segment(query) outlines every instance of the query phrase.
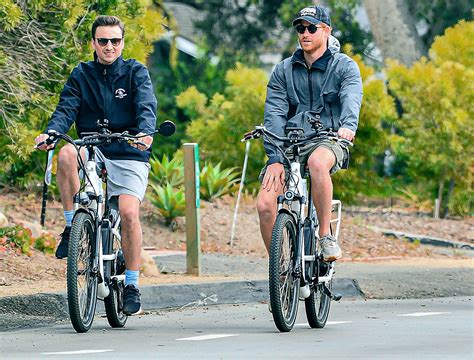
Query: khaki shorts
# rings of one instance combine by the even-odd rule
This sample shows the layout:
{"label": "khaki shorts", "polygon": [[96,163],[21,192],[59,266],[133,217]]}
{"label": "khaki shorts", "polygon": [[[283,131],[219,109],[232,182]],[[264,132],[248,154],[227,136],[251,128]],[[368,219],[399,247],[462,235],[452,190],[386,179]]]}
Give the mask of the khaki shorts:
{"label": "khaki shorts", "polygon": [[[343,167],[344,162],[348,156],[348,149],[339,143],[339,142],[326,139],[322,139],[308,144],[300,147],[300,159],[302,175],[304,177],[304,172],[307,166],[307,162],[312,153],[318,148],[321,147],[327,148],[328,150],[332,151],[335,156],[336,161],[330,172],[331,175],[335,173]],[[261,171],[259,177],[260,182],[262,182],[266,171],[267,165],[265,165]],[[286,176],[286,179],[288,179],[289,171],[287,164],[284,164]],[[293,153],[288,149],[286,152],[287,156]]]}
{"label": "khaki shorts", "polygon": [[[125,194],[133,196],[142,201],[146,192],[150,167],[149,163],[133,160],[112,160],[108,159],[102,154],[98,148],[95,148],[96,161],[104,163],[107,171],[107,182],[108,198]],[[87,149],[86,151],[86,160],[87,158]]]}

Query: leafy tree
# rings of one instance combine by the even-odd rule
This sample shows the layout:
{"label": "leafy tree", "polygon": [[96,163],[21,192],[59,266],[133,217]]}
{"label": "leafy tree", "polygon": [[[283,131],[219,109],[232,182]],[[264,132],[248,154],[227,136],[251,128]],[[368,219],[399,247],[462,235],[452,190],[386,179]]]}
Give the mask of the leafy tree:
{"label": "leafy tree", "polygon": [[38,177],[43,166],[39,152],[33,152],[33,138],[44,128],[57,102],[59,93],[73,67],[81,61],[91,60],[92,56],[90,28],[96,16],[102,14],[118,15],[126,25],[124,58],[133,57],[144,63],[152,48],[152,42],[163,34],[165,21],[157,7],[152,6],[151,1],[137,0],[124,1],[60,0],[47,1],[39,0],[24,1],[18,0],[4,0],[0,6],[0,154],[3,161],[0,170],[0,179],[4,184],[10,182],[25,186],[33,180],[28,174],[36,170]]}
{"label": "leafy tree", "polygon": [[193,85],[207,96],[211,96],[214,92],[220,92],[224,89],[226,68],[225,70],[221,64],[214,64],[205,56],[197,59],[193,58],[188,55],[181,52],[174,54],[172,44],[165,40],[159,40],[155,45],[154,52],[150,55],[149,62],[150,75],[153,83],[156,96],[158,100],[158,119],[161,120],[169,119],[175,122],[177,129],[176,133],[167,139],[162,137],[158,139],[160,145],[154,148],[154,152],[159,155],[166,154],[170,155],[179,148],[184,137],[186,126],[190,120],[188,116],[176,105],[176,96],[188,88]]}
{"label": "leafy tree", "polygon": [[363,99],[356,138],[354,142],[355,146],[351,149],[349,170],[335,173],[334,180],[334,190],[335,198],[339,198],[345,201],[353,201],[358,194],[369,195],[383,194],[390,190],[391,186],[390,181],[380,176],[379,164],[384,152],[389,146],[388,127],[396,117],[396,111],[393,98],[388,93],[384,81],[376,76],[373,68],[364,64],[361,55],[352,55],[350,45],[344,49],[358,63],[363,83]]}
{"label": "leafy tree", "polygon": [[464,214],[471,212],[474,195],[472,187],[472,174],[474,154],[471,146],[474,141],[472,121],[474,117],[474,93],[473,89],[474,79],[473,59],[474,37],[474,22],[460,21],[457,25],[446,30],[445,35],[436,38],[430,51],[430,59],[423,58],[408,68],[394,61],[390,62],[387,71],[390,87],[400,100],[404,111],[402,117],[396,126],[402,130],[403,135],[395,138],[398,152],[407,158],[408,171],[414,183],[423,184],[423,195],[429,199],[437,192],[440,200],[446,195],[445,205],[454,212]]}
{"label": "leafy tree", "polygon": [[[312,3],[302,0],[293,0],[285,1],[281,0],[245,1],[209,1],[190,0],[181,2],[203,11],[205,15],[204,19],[194,23],[195,27],[204,35],[207,52],[217,55],[226,69],[232,67],[236,61],[253,67],[261,62],[258,57],[262,51],[272,49],[281,50],[282,44],[285,49],[284,56],[289,55],[293,50],[296,43],[296,35],[289,32],[294,18],[298,11]],[[335,33],[340,39],[343,44],[349,43],[353,44],[354,52],[361,53],[370,49],[371,36],[369,32],[361,28],[354,18],[355,12],[361,0],[330,0],[325,2],[331,10],[331,15]]]}
{"label": "leafy tree", "polygon": [[[214,163],[222,163],[223,168],[239,166],[243,163],[245,146],[240,141],[244,133],[261,123],[263,119],[263,107],[268,79],[266,74],[263,70],[249,68],[237,63],[236,68],[228,71],[226,75],[226,87],[223,94],[217,92],[210,98],[198,91],[195,87],[191,87],[177,97],[177,104],[185,110],[192,120],[186,131],[189,140],[200,144],[202,157]],[[251,146],[248,166],[249,172],[249,182],[257,181],[259,169],[264,165],[264,151],[261,145],[254,144]]]}
{"label": "leafy tree", "polygon": [[473,4],[471,0],[459,0],[455,1],[445,0],[406,0],[408,4],[411,13],[413,13],[418,21],[422,21],[426,27],[426,33],[420,37],[428,49],[431,46],[436,36],[442,35],[445,29],[453,26],[462,19],[470,21],[472,20],[473,12]]}

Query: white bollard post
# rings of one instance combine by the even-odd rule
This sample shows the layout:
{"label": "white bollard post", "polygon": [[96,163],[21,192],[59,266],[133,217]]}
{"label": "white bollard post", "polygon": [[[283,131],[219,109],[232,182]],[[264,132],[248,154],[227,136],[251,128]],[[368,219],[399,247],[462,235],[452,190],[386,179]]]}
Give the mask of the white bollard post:
{"label": "white bollard post", "polygon": [[246,171],[247,167],[249,150],[250,148],[250,141],[246,141],[245,155],[244,162],[239,190],[235,208],[232,227],[231,234],[230,242],[230,246],[233,247],[233,242],[235,234],[235,228],[237,220],[238,209],[241,196],[243,189]]}

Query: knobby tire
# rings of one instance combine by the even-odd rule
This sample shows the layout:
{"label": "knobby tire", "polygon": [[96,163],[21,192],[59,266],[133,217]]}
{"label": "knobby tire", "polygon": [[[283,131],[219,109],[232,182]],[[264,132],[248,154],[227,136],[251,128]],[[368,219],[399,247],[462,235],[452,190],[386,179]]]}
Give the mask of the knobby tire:
{"label": "knobby tire", "polygon": [[95,237],[95,225],[91,215],[82,212],[75,215],[72,225],[68,249],[67,266],[67,295],[70,319],[75,330],[80,333],[87,332],[91,327],[94,317],[97,301],[97,292],[98,278],[93,272],[94,261],[93,256]]}
{"label": "knobby tire", "polygon": [[[311,294],[305,301],[305,306],[306,316],[309,324],[311,328],[323,328],[326,324],[328,317],[330,308],[330,304],[331,300],[328,295],[323,292],[322,284],[319,284],[312,289],[311,290]],[[326,285],[331,292],[332,290],[332,279]]]}
{"label": "knobby tire", "polygon": [[289,332],[293,328],[296,318],[298,307],[299,283],[299,279],[294,277],[294,270],[296,251],[297,236],[296,225],[291,215],[284,213],[279,213],[273,229],[270,247],[269,266],[269,281],[270,301],[275,324],[281,332]]}

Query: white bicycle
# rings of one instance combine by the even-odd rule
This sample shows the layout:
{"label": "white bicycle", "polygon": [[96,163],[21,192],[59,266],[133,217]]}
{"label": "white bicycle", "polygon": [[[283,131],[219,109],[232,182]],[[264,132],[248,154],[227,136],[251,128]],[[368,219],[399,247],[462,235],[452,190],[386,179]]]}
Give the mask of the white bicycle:
{"label": "white bicycle", "polygon": [[[307,180],[309,172],[305,171],[303,177],[301,172],[300,151],[301,146],[322,138],[340,142],[345,146],[352,144],[346,140],[338,138],[337,133],[330,131],[318,131],[313,135],[305,137],[302,128],[286,128],[286,137],[281,137],[269,131],[264,126],[257,126],[254,130],[246,134],[242,141],[263,137],[267,141],[275,146],[283,156],[289,171],[289,175],[286,181],[284,194],[278,197],[278,213],[273,229],[270,248],[269,263],[269,279],[270,303],[275,324],[280,331],[285,332],[291,331],[295,323],[298,309],[298,300],[304,300],[307,319],[309,324],[313,328],[324,328],[329,314],[331,300],[340,301],[341,295],[333,294],[332,289],[335,262],[324,262],[321,253],[318,232],[319,225],[315,208],[311,199],[311,182]],[[341,202],[333,199],[332,206],[331,233],[338,239],[341,220]],[[291,152],[290,158],[275,140],[290,144]]]}
{"label": "white bicycle", "polygon": [[[98,133],[84,133],[82,139],[74,140],[66,134],[61,134],[53,131],[48,133],[49,137],[44,143],[52,144],[61,139],[73,145],[77,149],[79,169],[82,174],[81,185],[73,200],[75,213],[72,224],[68,248],[67,265],[67,294],[70,319],[75,330],[80,333],[89,331],[94,319],[97,299],[103,300],[108,321],[112,327],[123,327],[127,320],[127,315],[123,313],[123,295],[125,276],[125,263],[121,246],[121,229],[120,214],[118,208],[118,200],[115,196],[109,200],[107,194],[107,171],[103,163],[96,161],[94,148],[107,142],[118,141],[134,142],[140,144],[139,138],[157,133],[167,136],[173,135],[176,126],[170,121],[166,121],[160,125],[159,129],[151,134],[136,136],[131,135],[126,132],[120,133],[111,133],[108,129],[108,123],[105,119],[97,124],[100,129]],[[85,164],[81,155],[81,147],[86,149],[87,158]]]}

